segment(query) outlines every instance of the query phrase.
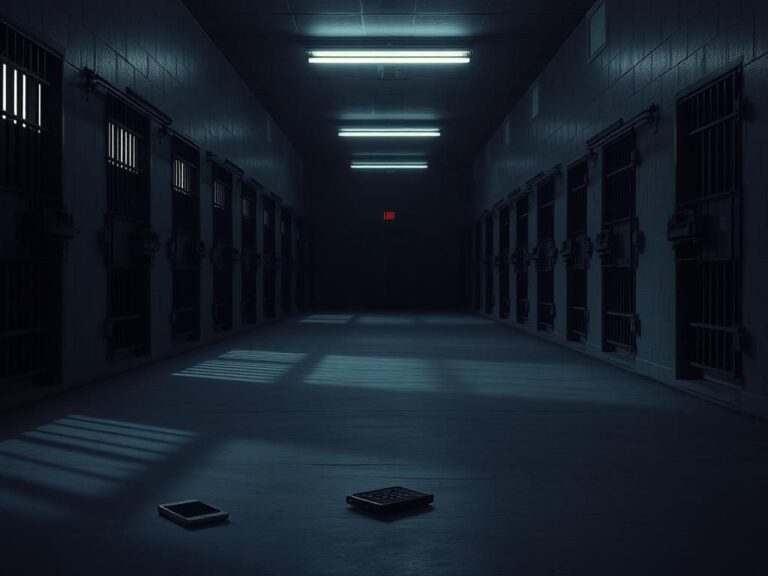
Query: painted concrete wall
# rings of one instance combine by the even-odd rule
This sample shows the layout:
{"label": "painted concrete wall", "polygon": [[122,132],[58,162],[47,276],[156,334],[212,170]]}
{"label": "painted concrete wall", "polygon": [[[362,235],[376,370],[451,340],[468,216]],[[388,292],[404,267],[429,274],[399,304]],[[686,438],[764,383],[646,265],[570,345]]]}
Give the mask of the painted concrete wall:
{"label": "painted concrete wall", "polygon": [[[540,113],[533,121],[530,117],[530,93],[518,102],[475,160],[473,192],[473,220],[542,170],[572,163],[587,152],[586,140],[621,118],[627,119],[654,103],[660,106],[660,120],[657,131],[646,128],[638,130],[637,213],[646,241],[637,269],[637,308],[642,325],[632,369],[667,382],[675,382],[675,256],[666,234],[667,218],[675,212],[675,103],[679,94],[705,77],[730,65],[742,64],[747,108],[743,124],[743,310],[746,348],[743,358],[744,387],[733,389],[701,384],[696,390],[748,409],[765,410],[764,399],[768,394],[768,256],[765,224],[768,216],[768,3],[751,0],[719,1],[667,0],[606,0],[608,47],[595,59],[588,62],[586,22],[582,22],[539,77]],[[584,351],[606,358],[600,351],[599,311],[601,306],[600,261],[593,257],[589,272],[589,306],[594,316]],[[593,239],[600,227],[600,191],[601,158],[590,164],[588,232]],[[565,267],[561,258],[556,266],[555,289],[559,312],[551,339],[565,344]],[[556,191],[556,240],[559,245],[566,237],[565,178],[559,178]],[[535,311],[535,274],[531,274],[530,291]],[[535,245],[536,219],[531,217],[531,246]],[[523,328],[535,332],[535,321]],[[691,387],[697,384],[677,381],[678,385]]]}
{"label": "painted concrete wall", "polygon": [[[6,0],[0,3],[0,16],[11,25],[63,56],[63,197],[78,230],[63,267],[64,297],[63,381],[68,385],[89,381],[149,360],[145,357],[136,360],[108,361],[104,335],[106,312],[106,272],[98,239],[106,208],[106,152],[105,99],[102,93],[83,95],[80,72],[85,67],[91,68],[119,89],[129,87],[173,119],[172,128],[196,144],[201,149],[201,236],[209,248],[212,243],[212,164],[204,159],[208,150],[222,161],[229,160],[244,170],[244,178],[254,178],[282,199],[284,207],[303,209],[301,157],[180,0],[136,0],[129,2],[102,2],[98,0]],[[164,246],[171,232],[171,138],[161,136],[153,123],[151,142],[151,220],[162,244],[152,269],[152,359],[181,350],[171,339],[171,271]],[[212,272],[210,259],[203,258],[201,276],[201,343],[214,339],[211,314]],[[233,232],[236,247],[240,242],[240,178],[235,175],[233,190]],[[240,269],[235,267],[234,280],[234,332],[240,328]]]}

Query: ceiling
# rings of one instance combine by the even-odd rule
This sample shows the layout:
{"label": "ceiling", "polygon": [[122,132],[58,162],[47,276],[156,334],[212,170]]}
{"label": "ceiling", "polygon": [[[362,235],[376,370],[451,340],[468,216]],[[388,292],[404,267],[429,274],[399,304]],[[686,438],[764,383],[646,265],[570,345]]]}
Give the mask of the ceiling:
{"label": "ceiling", "polygon": [[[580,21],[595,0],[184,0],[187,6],[305,157],[326,166],[341,166],[352,160],[392,156],[418,158],[452,166],[471,159]],[[472,63],[458,66],[317,66],[307,63],[306,50],[314,48],[346,48],[401,48],[430,47],[472,49]],[[441,127],[443,137],[427,141],[369,142],[339,138],[336,133],[341,126],[384,126],[393,124]]]}

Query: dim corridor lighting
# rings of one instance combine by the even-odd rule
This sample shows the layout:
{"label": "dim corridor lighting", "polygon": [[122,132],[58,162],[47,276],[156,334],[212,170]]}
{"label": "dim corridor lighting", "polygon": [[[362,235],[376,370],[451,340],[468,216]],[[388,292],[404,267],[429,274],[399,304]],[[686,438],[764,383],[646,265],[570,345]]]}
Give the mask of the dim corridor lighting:
{"label": "dim corridor lighting", "polygon": [[439,137],[441,134],[438,128],[343,128],[337,133],[341,137],[364,138],[430,138]]}
{"label": "dim corridor lighting", "polygon": [[419,170],[428,168],[427,162],[398,162],[394,161],[386,162],[362,162],[354,161],[349,165],[353,169],[368,169],[391,170]]}
{"label": "dim corridor lighting", "polygon": [[308,52],[308,62],[318,64],[465,64],[470,62],[470,52],[465,50],[313,50]]}

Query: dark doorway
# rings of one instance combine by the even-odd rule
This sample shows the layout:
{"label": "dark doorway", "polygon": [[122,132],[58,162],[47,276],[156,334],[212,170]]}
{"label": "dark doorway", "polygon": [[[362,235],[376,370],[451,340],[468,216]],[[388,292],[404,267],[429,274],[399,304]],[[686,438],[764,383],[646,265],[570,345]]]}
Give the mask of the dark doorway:
{"label": "dark doorway", "polygon": [[515,270],[516,292],[516,322],[521,323],[527,323],[529,315],[529,293],[528,270],[530,259],[528,250],[529,242],[529,198],[526,193],[515,201],[516,223],[515,237],[516,236],[515,252],[513,256],[513,262]]}
{"label": "dark doorway", "polygon": [[233,215],[232,186],[232,174],[221,166],[214,164],[212,181],[213,189],[213,240],[212,253],[213,275],[213,308],[214,330],[218,332],[231,330],[233,325],[233,271],[236,254],[233,243],[232,219]]}
{"label": "dark doorway", "polygon": [[677,104],[677,168],[676,213],[670,222],[669,235],[676,248],[677,289],[678,373],[682,378],[702,378],[730,382],[738,381],[741,373],[740,331],[741,315],[740,244],[741,220],[740,200],[742,151],[741,140],[741,101],[740,70],[733,71],[679,100]]}
{"label": "dark doorway", "polygon": [[556,254],[556,247],[554,235],[554,210],[555,178],[551,177],[537,186],[537,247],[535,251],[537,278],[537,326],[538,330],[552,331],[554,327],[555,308],[554,295],[554,265]]}
{"label": "dark doorway", "polygon": [[297,311],[302,312],[307,310],[307,261],[308,257],[307,244],[307,237],[304,219],[296,217],[295,222],[296,260],[296,293],[295,302]]}
{"label": "dark doorway", "polygon": [[204,249],[200,236],[199,157],[199,150],[178,138],[173,138],[172,149],[173,174],[172,181],[172,234],[169,244],[172,272],[172,313],[171,318],[173,337],[178,340],[194,340],[200,337],[200,260]]}
{"label": "dark doorway", "polygon": [[589,258],[589,244],[587,234],[587,211],[588,163],[586,159],[569,167],[567,173],[567,239],[563,246],[562,254],[566,263],[567,275],[567,338],[572,341],[585,341],[587,337],[588,325],[587,286],[587,262]]}
{"label": "dark doorway", "polygon": [[30,384],[59,384],[61,370],[62,264],[67,239],[71,236],[71,219],[63,210],[61,192],[61,88],[62,64],[59,58],[0,22],[1,86],[5,87],[0,120],[0,303],[0,390]]}
{"label": "dark doorway", "polygon": [[494,229],[493,214],[489,214],[484,217],[484,284],[485,288],[484,309],[486,314],[493,314],[494,304],[494,281],[493,274],[494,252]]}
{"label": "dark doorway", "polygon": [[263,196],[263,241],[264,261],[263,280],[264,284],[263,289],[263,309],[264,317],[268,319],[276,318],[276,286],[277,268],[278,264],[276,254],[276,229],[275,225],[276,211],[276,203],[274,199],[266,196]]}
{"label": "dark doorway", "polygon": [[511,306],[510,295],[510,211],[508,204],[499,208],[499,247],[497,260],[497,264],[499,275],[499,317],[503,319],[509,318]]}
{"label": "dark doorway", "polygon": [[602,261],[603,293],[603,350],[607,352],[618,352],[636,355],[636,340],[639,323],[636,313],[636,251],[637,229],[636,206],[636,138],[633,130],[607,144],[603,149],[603,180],[602,231],[598,238],[598,248]]}
{"label": "dark doorway", "polygon": [[258,257],[256,221],[257,223],[257,209],[258,189],[247,184],[242,185],[241,210],[241,316],[243,323],[252,324],[258,320],[257,308],[257,279]]}
{"label": "dark doorway", "polygon": [[281,270],[282,274],[281,279],[281,308],[283,313],[287,314],[292,312],[294,308],[294,286],[293,286],[295,267],[293,239],[293,215],[291,210],[284,208],[281,212]]}
{"label": "dark doorway", "polygon": [[482,283],[483,273],[482,252],[483,248],[482,243],[482,219],[474,223],[473,240],[473,309],[479,313],[482,309]]}
{"label": "dark doorway", "polygon": [[107,214],[102,238],[105,249],[107,272],[108,305],[106,329],[109,355],[114,358],[133,354],[144,355],[150,353],[150,263],[159,243],[150,228],[149,177],[149,140],[150,120],[131,106],[112,96],[107,96]]}

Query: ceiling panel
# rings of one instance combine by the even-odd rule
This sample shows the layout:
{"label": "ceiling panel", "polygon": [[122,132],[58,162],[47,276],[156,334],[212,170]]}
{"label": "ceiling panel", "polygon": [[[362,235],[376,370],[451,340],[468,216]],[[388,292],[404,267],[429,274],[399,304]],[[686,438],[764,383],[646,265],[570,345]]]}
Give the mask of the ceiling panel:
{"label": "ceiling panel", "polygon": [[[451,163],[471,159],[583,17],[593,0],[185,0],[188,7],[308,160],[342,165],[352,156],[381,153],[421,155]],[[448,47],[472,49],[472,63],[464,66],[413,67],[401,66],[314,66],[307,63],[306,52],[311,48],[348,46],[395,47]],[[440,127],[444,133],[438,140],[402,143],[343,141],[336,135],[339,126],[374,124],[427,124]]]}

